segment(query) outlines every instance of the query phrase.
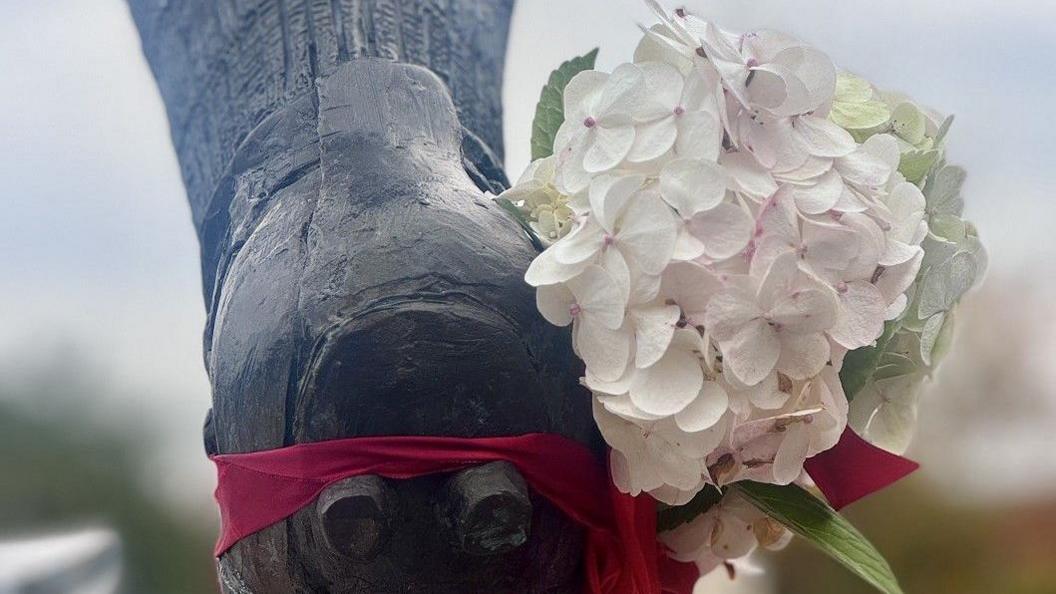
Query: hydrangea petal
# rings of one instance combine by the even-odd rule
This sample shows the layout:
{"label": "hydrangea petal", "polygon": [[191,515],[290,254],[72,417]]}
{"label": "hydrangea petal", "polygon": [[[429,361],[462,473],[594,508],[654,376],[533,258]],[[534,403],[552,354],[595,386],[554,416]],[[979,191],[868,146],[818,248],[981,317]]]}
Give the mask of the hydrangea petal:
{"label": "hydrangea petal", "polygon": [[789,484],[796,480],[802,472],[803,464],[806,458],[811,436],[803,422],[797,422],[787,429],[785,436],[774,458],[773,471],[775,483],[783,485]]}
{"label": "hydrangea petal", "polygon": [[721,163],[728,173],[730,182],[730,189],[744,194],[749,197],[759,200],[768,198],[778,191],[778,186],[770,172],[759,165],[750,155],[742,153],[729,153],[722,156]]}
{"label": "hydrangea petal", "polygon": [[683,73],[688,73],[692,68],[692,61],[690,57],[688,48],[669,36],[669,29],[660,23],[643,30],[644,35],[635,50],[633,59],[635,63],[652,62],[663,62],[673,65]]}
{"label": "hydrangea petal", "polygon": [[[637,64],[644,76],[644,82],[648,90],[649,102],[655,105],[660,111],[655,115],[670,115],[681,100],[686,82],[679,70],[672,65],[662,62],[642,62]],[[641,114],[641,117],[650,117],[652,113]]]}
{"label": "hydrangea petal", "polygon": [[687,226],[683,225],[679,225],[678,237],[676,243],[675,249],[672,255],[672,260],[676,262],[686,262],[695,260],[705,254],[706,248],[704,244],[696,237],[692,234]]}
{"label": "hydrangea petal", "polygon": [[627,161],[634,163],[641,163],[654,160],[662,156],[670,150],[675,144],[678,133],[678,129],[673,117],[667,117],[637,126],[634,142],[626,156]]}
{"label": "hydrangea petal", "polygon": [[817,179],[810,185],[795,188],[793,192],[795,203],[798,209],[805,214],[814,215],[825,213],[835,207],[844,191],[844,183],[842,178],[836,170],[830,170]]}
{"label": "hydrangea petal", "polygon": [[622,220],[622,225],[616,236],[617,247],[629,257],[633,259],[645,274],[659,275],[670,261],[674,250],[678,232],[675,221],[667,207],[655,194],[643,193],[634,200],[628,208]]}
{"label": "hydrangea petal", "polygon": [[639,175],[622,175],[604,174],[597,177],[591,182],[588,195],[592,213],[602,228],[610,232],[614,230],[619,217],[625,210],[633,196],[641,187],[644,181],[644,177]]}
{"label": "hydrangea petal", "polygon": [[750,241],[755,222],[745,210],[735,204],[723,203],[712,209],[698,214],[688,222],[689,231],[704,244],[706,255],[715,260],[721,260],[732,257],[742,252]]}
{"label": "hydrangea petal", "polygon": [[589,260],[570,265],[559,262],[555,257],[556,249],[552,246],[540,254],[533,260],[525,274],[525,282],[532,286],[551,285],[564,282],[577,275],[589,264]]}
{"label": "hydrangea petal", "polygon": [[780,382],[777,373],[772,373],[757,385],[749,387],[744,390],[749,400],[753,406],[763,410],[776,410],[782,408],[789,399],[790,393],[780,391]]}
{"label": "hydrangea petal", "polygon": [[808,115],[794,119],[793,124],[797,133],[795,137],[800,144],[812,155],[823,157],[843,157],[853,152],[858,147],[853,137],[845,130],[826,118]]}
{"label": "hydrangea petal", "polygon": [[719,422],[729,407],[729,398],[727,392],[719,383],[712,381],[705,381],[695,400],[674,417],[675,422],[681,430],[691,433],[703,431],[712,427]]}
{"label": "hydrangea petal", "polygon": [[540,286],[536,292],[536,300],[538,309],[545,319],[556,326],[562,327],[571,324],[573,320],[571,309],[575,299],[571,292],[563,284]]}
{"label": "hydrangea petal", "polygon": [[611,275],[598,265],[590,265],[579,275],[566,283],[567,287],[575,297],[577,305],[581,308],[583,317],[596,321],[603,326],[611,330],[617,330],[623,325],[626,302],[622,291]]}
{"label": "hydrangea petal", "polygon": [[679,306],[655,305],[633,309],[629,314],[635,325],[636,349],[635,365],[639,368],[645,368],[654,365],[664,354],[667,350],[675,333],[676,326],[681,314]]}
{"label": "hydrangea petal", "polygon": [[633,280],[629,265],[619,250],[611,249],[605,249],[602,253],[597,263],[603,270],[609,274],[616,285],[622,297],[622,300],[625,304],[630,302],[632,284]]}
{"label": "hydrangea petal", "polygon": [[716,163],[701,160],[687,159],[676,159],[666,164],[660,174],[660,192],[664,200],[678,211],[684,218],[688,219],[699,213],[716,207],[723,201],[728,183],[724,169]]}
{"label": "hydrangea petal", "polygon": [[874,283],[884,296],[886,301],[891,302],[895,300],[897,296],[904,294],[915,280],[920,269],[925,254],[922,250],[918,250],[914,257],[900,264],[883,268]]}
{"label": "hydrangea petal", "polygon": [[831,338],[841,345],[851,350],[871,345],[883,333],[883,324],[887,305],[881,292],[876,286],[864,281],[857,281],[845,284],[844,290],[838,292],[839,312],[836,323],[828,332]]}
{"label": "hydrangea petal", "polygon": [[623,394],[614,396],[598,396],[596,401],[603,405],[608,411],[624,419],[634,422],[650,422],[663,419],[664,417],[660,415],[653,415],[646,413],[637,407],[632,403],[628,394]]}
{"label": "hydrangea petal", "polygon": [[588,316],[581,316],[575,322],[575,345],[578,353],[592,373],[604,381],[615,381],[623,375],[629,361],[633,333],[626,327],[615,330],[610,329]]}
{"label": "hydrangea petal", "polygon": [[630,388],[631,401],[639,408],[648,413],[660,415],[671,415],[679,412],[692,402],[699,392],[703,383],[703,373],[698,360],[693,354],[679,349],[671,349],[655,364],[648,368],[639,370]]}
{"label": "hydrangea petal", "polygon": [[[835,93],[836,77],[836,69],[830,58],[819,50],[804,46],[784,50],[774,57],[774,62],[780,64],[794,74],[795,79],[807,93],[801,98],[801,102],[786,106],[791,111],[788,115],[805,113],[817,109],[831,101]],[[800,99],[797,95],[792,94],[792,98]]]}
{"label": "hydrangea petal", "polygon": [[630,151],[635,139],[635,129],[630,125],[609,127],[597,124],[592,131],[593,139],[589,144],[583,156],[583,169],[588,173],[597,173],[613,169],[621,163]]}
{"label": "hydrangea petal", "polygon": [[[699,316],[701,319],[690,319],[689,322],[694,325],[704,325],[703,316],[709,301],[714,294],[722,289],[723,285],[713,272],[698,264],[690,262],[674,263],[664,271],[662,283],[662,291],[665,297],[672,299],[683,311],[687,317]],[[755,311],[748,319],[759,313]]]}
{"label": "hydrangea petal", "polygon": [[609,74],[595,70],[584,70],[575,75],[564,88],[563,97],[565,121],[572,124],[581,123],[586,117],[596,115],[592,112],[595,103],[610,76]]}
{"label": "hydrangea petal", "polygon": [[886,242],[884,251],[879,261],[882,266],[889,267],[898,265],[912,260],[916,255],[922,251],[920,247],[902,242],[889,237]]}
{"label": "hydrangea petal", "polygon": [[753,551],[758,543],[749,523],[732,514],[723,514],[719,520],[718,528],[714,531],[711,544],[711,551],[720,558],[729,560],[744,557]]}
{"label": "hydrangea petal", "polygon": [[552,251],[554,260],[559,263],[569,265],[579,264],[591,260],[603,246],[604,229],[599,225],[594,218],[588,218],[581,224],[572,229],[563,239],[547,251]]}
{"label": "hydrangea petal", "polygon": [[724,85],[739,102],[746,107],[749,105],[746,83],[748,76],[748,70],[743,58],[713,23],[707,22],[704,27],[702,38],[705,50],[709,60],[719,73],[724,81]]}
{"label": "hydrangea petal", "polygon": [[850,229],[842,225],[825,223],[810,220],[803,223],[802,227],[803,241],[807,249],[805,257],[812,266],[823,269],[834,270],[845,270],[859,251],[859,237]]}
{"label": "hydrangea petal", "polygon": [[[836,160],[836,167],[848,182],[865,187],[879,187],[886,184],[892,173],[897,170],[897,164],[892,166],[888,159],[892,142],[897,150],[897,142],[891,137],[884,135],[878,135],[871,138],[852,153]],[[873,140],[886,138],[890,140]]]}
{"label": "hydrangea petal", "polygon": [[674,145],[676,153],[681,157],[711,161],[716,161],[721,151],[722,145],[723,130],[719,117],[709,111],[689,111],[674,119],[677,127],[677,138]]}
{"label": "hydrangea petal", "polygon": [[633,114],[641,110],[646,100],[645,76],[643,70],[635,64],[625,63],[615,68],[606,82],[597,100],[596,107],[597,120],[602,120],[606,115],[615,114]]}
{"label": "hydrangea petal", "polygon": [[745,385],[752,386],[764,380],[774,368],[782,351],[781,344],[773,330],[765,320],[759,318],[748,322],[739,327],[731,338],[720,342],[720,348],[722,352],[724,369],[728,369],[732,373]]}
{"label": "hydrangea petal", "polygon": [[794,380],[805,380],[818,374],[829,361],[830,345],[823,335],[817,333],[809,334],[802,334],[780,333],[780,357],[776,364],[777,369]]}
{"label": "hydrangea petal", "polygon": [[755,302],[754,296],[738,286],[725,289],[713,296],[707,304],[707,309],[705,317],[705,324],[711,332],[714,338],[721,341],[733,339],[741,327],[756,319],[761,319],[763,313]]}
{"label": "hydrangea petal", "polygon": [[810,333],[826,331],[834,326],[836,319],[836,310],[834,300],[828,291],[817,289],[807,289],[796,291],[779,299],[769,313],[769,320],[780,327],[784,331],[798,333]]}

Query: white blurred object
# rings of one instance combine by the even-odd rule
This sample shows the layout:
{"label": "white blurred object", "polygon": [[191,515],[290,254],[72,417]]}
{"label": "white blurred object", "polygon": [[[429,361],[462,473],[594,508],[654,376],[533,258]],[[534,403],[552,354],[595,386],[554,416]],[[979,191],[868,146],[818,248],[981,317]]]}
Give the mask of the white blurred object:
{"label": "white blurred object", "polygon": [[75,533],[42,537],[13,541],[0,542],[0,594],[113,594],[117,592],[121,581],[122,554],[119,538],[112,530],[92,529]]}
{"label": "white blurred object", "polygon": [[721,566],[700,579],[697,583],[693,594],[772,594],[776,591],[770,578],[755,562],[753,556],[732,562],[734,563],[736,578],[731,580],[728,571]]}

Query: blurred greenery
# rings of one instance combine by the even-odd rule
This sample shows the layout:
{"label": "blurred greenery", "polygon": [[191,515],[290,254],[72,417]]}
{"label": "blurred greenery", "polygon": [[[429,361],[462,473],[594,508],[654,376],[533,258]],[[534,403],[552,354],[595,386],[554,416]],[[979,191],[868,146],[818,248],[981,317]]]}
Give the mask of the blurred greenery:
{"label": "blurred greenery", "polygon": [[[85,394],[81,404],[70,403],[67,394],[49,394],[56,383],[46,382],[25,389],[0,385],[0,452],[0,476],[5,477],[0,491],[0,533],[3,539],[64,532],[83,526],[107,526],[121,536],[125,566],[124,590],[130,594],[200,594],[217,591],[210,551],[213,533],[207,522],[188,520],[141,484],[139,475],[150,449],[148,427],[114,433],[93,420],[88,407],[100,400]],[[40,416],[21,404],[37,402],[46,397],[48,402],[65,404]]]}
{"label": "blurred greenery", "polygon": [[[1056,501],[1002,506],[955,503],[928,484],[926,477],[915,476],[846,510],[845,514],[887,557],[907,594],[1056,594]],[[782,552],[769,556],[768,561],[774,571],[777,592],[783,594],[874,594],[870,587],[802,541],[798,541]]]}

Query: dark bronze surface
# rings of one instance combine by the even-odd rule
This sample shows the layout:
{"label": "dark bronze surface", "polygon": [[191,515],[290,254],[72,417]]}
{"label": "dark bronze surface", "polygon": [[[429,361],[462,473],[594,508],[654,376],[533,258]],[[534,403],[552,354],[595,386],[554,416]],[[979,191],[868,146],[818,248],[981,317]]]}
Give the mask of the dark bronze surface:
{"label": "dark bronze surface", "polygon": [[[204,337],[205,361],[213,385],[213,407],[206,425],[206,450],[223,453],[258,451],[304,442],[368,435],[497,436],[539,431],[558,433],[596,447],[599,443],[566,331],[549,326],[536,312],[533,292],[521,278],[535,251],[514,222],[481,193],[503,187],[500,88],[511,0],[133,0],[129,1],[165,102],[202,250],[203,276],[209,319]],[[220,562],[221,581],[227,594],[356,593],[578,593],[583,532],[526,486],[515,468],[499,463],[446,475],[394,482],[366,476],[332,485],[313,506],[237,544]]]}

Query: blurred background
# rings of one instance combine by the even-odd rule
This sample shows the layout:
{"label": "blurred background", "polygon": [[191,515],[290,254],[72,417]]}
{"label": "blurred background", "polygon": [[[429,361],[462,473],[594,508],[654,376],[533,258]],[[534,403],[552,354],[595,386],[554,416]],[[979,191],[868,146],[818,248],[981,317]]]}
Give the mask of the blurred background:
{"label": "blurred background", "polygon": [[[215,531],[212,471],[199,444],[210,393],[200,358],[204,318],[197,249],[163,109],[122,0],[0,0],[5,16],[0,25],[0,272],[0,594],[13,579],[11,542],[44,535],[36,554],[55,560],[61,545],[106,566],[123,561],[125,591],[135,594],[201,594],[215,591],[210,547]],[[732,29],[781,28],[825,50],[841,65],[888,89],[905,91],[920,102],[958,116],[949,143],[949,160],[968,167],[967,216],[976,222],[992,256],[988,279],[961,307],[956,345],[924,399],[917,441],[909,454],[925,464],[920,474],[855,506],[847,513],[889,558],[908,593],[1056,594],[1056,263],[1056,167],[1056,68],[1056,3],[1046,0],[797,0],[686,0],[683,5]],[[601,45],[599,68],[608,69],[629,58],[650,13],[636,0],[520,0],[511,34],[505,87],[507,168],[514,179],[528,162],[530,125],[537,95],[550,70],[567,58]],[[730,583],[724,575],[712,575],[703,592],[758,594],[856,594],[870,591],[838,567],[802,545],[756,561],[770,570]],[[80,541],[56,537],[78,531]]]}

